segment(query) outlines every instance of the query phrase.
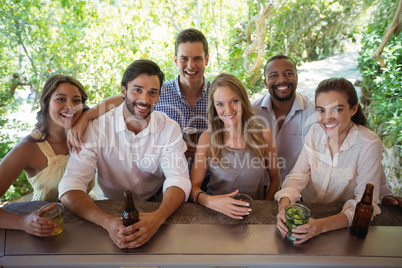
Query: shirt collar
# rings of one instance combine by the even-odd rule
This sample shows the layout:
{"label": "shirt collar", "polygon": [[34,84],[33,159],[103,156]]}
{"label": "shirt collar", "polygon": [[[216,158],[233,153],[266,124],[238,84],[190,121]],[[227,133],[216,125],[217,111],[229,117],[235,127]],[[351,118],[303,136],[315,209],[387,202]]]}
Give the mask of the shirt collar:
{"label": "shirt collar", "polygon": [[[208,91],[208,86],[207,84],[208,82],[204,75],[203,79],[202,96],[207,97]],[[174,82],[175,84],[175,88],[177,92],[177,94],[181,97],[182,95],[180,89],[179,83],[179,79],[180,75],[177,75]]]}
{"label": "shirt collar", "polygon": [[[305,110],[307,107],[308,106],[304,103],[303,98],[301,94],[297,92],[295,92],[296,95],[290,114],[292,111],[295,112],[299,110]],[[266,108],[269,110],[273,110],[272,105],[271,96],[268,92],[264,98],[262,102],[261,106]]]}
{"label": "shirt collar", "polygon": [[[123,108],[125,104],[125,102],[123,102],[120,106],[116,108],[115,116],[117,117],[116,124],[116,128],[117,132],[124,131],[129,131],[127,128],[124,118],[123,112]],[[157,129],[157,120],[156,116],[155,111],[153,111],[150,116],[150,120],[146,128],[142,130],[139,134],[146,135],[150,132],[151,133],[156,133]]]}

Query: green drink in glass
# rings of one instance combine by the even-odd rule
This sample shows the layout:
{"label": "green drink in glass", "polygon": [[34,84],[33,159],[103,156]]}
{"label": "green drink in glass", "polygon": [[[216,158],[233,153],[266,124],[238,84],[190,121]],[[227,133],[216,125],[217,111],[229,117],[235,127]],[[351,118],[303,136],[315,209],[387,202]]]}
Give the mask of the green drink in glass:
{"label": "green drink in glass", "polygon": [[292,242],[292,243],[297,240],[297,239],[292,236],[292,229],[298,228],[297,227],[297,226],[305,224],[309,221],[310,215],[310,210],[306,207],[302,205],[298,204],[292,204],[285,207],[285,211],[286,223],[285,223],[288,229],[288,231],[286,235],[286,238]]}

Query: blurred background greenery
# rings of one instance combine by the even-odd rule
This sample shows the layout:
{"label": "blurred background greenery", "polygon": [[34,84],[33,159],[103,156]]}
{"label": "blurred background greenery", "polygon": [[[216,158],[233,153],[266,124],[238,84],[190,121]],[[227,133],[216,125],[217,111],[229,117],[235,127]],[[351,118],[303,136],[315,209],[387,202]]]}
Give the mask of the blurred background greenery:
{"label": "blurred background greenery", "polygon": [[[363,76],[364,108],[369,117],[370,127],[382,138],[386,148],[396,148],[397,164],[388,168],[397,175],[394,181],[394,193],[401,195],[400,162],[402,140],[401,107],[402,66],[401,15],[397,10],[401,0],[283,0],[260,1],[256,0],[191,0],[187,1],[169,0],[130,1],[126,0],[19,0],[0,0],[0,161],[30,127],[13,119],[11,115],[21,108],[32,114],[37,110],[40,92],[47,78],[56,73],[72,75],[84,84],[89,96],[89,106],[98,103],[108,96],[118,94],[121,76],[127,66],[135,59],[146,58],[157,62],[166,74],[167,80],[173,79],[177,73],[173,60],[175,35],[180,31],[188,27],[199,28],[207,36],[210,49],[210,63],[206,71],[210,80],[219,72],[230,72],[237,75],[246,85],[251,95],[264,89],[262,67],[268,58],[277,54],[289,54],[298,64],[325,58],[344,51],[351,46],[360,45],[359,68]],[[31,189],[24,173],[1,199],[8,200],[29,193]],[[396,16],[397,24],[381,54],[383,66],[373,56],[383,40],[386,31],[391,25]],[[27,97],[23,97],[17,92],[25,92]]]}

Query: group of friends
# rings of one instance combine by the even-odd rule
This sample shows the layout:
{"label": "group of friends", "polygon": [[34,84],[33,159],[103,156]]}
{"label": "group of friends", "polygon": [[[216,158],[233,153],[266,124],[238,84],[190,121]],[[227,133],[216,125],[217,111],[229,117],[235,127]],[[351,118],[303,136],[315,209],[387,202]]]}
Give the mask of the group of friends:
{"label": "group of friends", "polygon": [[[66,208],[81,217],[106,229],[110,237],[119,248],[136,248],[147,242],[172,213],[189,200],[239,220],[252,211],[246,202],[232,198],[239,192],[248,194],[255,199],[278,200],[277,228],[282,235],[286,234],[284,211],[285,205],[302,200],[306,202],[346,202],[339,214],[320,219],[313,219],[293,231],[293,236],[298,239],[295,243],[301,243],[321,233],[350,226],[353,218],[355,206],[359,202],[367,183],[374,184],[374,215],[379,214],[378,199],[385,204],[401,205],[401,199],[392,195],[386,185],[385,175],[381,165],[382,143],[378,136],[365,127],[366,119],[362,112],[354,86],[345,78],[332,78],[322,81],[316,89],[314,102],[296,91],[298,80],[296,65],[292,59],[284,55],[273,56],[264,67],[264,82],[270,93],[251,103],[244,86],[234,74],[220,73],[212,83],[205,78],[204,73],[209,61],[208,42],[200,31],[186,28],[176,37],[174,61],[180,73],[175,79],[164,83],[164,74],[155,62],[148,60],[135,60],[124,72],[121,84],[121,95],[110,97],[93,108],[86,107],[87,94],[81,83],[70,76],[54,75],[48,79],[43,89],[35,129],[15,146],[0,163],[0,197],[4,194],[21,172],[25,171],[34,189],[33,199],[51,202],[60,200]],[[125,228],[120,217],[109,215],[97,206],[90,192],[94,185],[95,177],[104,197],[110,199],[123,199],[124,189],[131,189],[135,200],[161,201],[159,208],[152,213],[140,213],[140,221]],[[21,230],[40,237],[52,235],[56,227],[51,221],[40,217],[36,211],[24,216],[0,208],[0,228]],[[194,127],[199,132],[196,145],[183,138],[182,131],[186,127]]]}

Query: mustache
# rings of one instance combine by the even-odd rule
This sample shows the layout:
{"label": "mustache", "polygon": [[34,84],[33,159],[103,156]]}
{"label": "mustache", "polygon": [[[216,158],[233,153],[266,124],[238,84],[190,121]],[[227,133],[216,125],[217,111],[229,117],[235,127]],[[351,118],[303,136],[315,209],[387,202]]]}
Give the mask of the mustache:
{"label": "mustache", "polygon": [[149,108],[155,107],[156,105],[144,103],[142,102],[132,102],[133,107],[134,106],[138,105],[143,106]]}

